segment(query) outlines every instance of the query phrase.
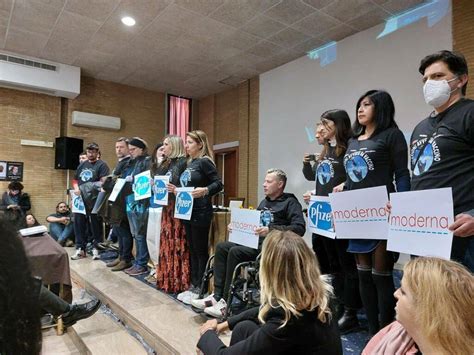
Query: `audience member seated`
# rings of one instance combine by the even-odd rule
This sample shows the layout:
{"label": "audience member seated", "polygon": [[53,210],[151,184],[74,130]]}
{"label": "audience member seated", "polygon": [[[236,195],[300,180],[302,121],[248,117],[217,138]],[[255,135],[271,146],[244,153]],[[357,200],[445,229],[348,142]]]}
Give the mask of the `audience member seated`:
{"label": "audience member seated", "polygon": [[17,181],[11,181],[8,186],[8,191],[3,193],[0,205],[0,210],[4,211],[5,218],[6,218],[19,226],[23,225],[23,219],[27,211],[31,209],[30,199],[28,194],[22,192],[24,188],[23,184]]}
{"label": "audience member seated", "polygon": [[56,207],[56,213],[50,214],[46,219],[47,222],[49,222],[50,232],[51,237],[57,241],[62,246],[71,246],[74,231],[74,227],[72,221],[72,214],[68,206],[65,202],[59,202]]}
{"label": "audience member seated", "polygon": [[379,331],[371,340],[363,351],[362,355],[389,354],[431,354],[444,355],[453,354],[466,355],[473,354],[474,344],[474,276],[464,267],[456,262],[431,257],[414,259],[408,262],[404,269],[404,274],[400,288],[394,293],[397,300],[396,309],[396,321]]}
{"label": "audience member seated", "polygon": [[35,227],[40,225],[36,218],[33,214],[29,213],[30,214],[26,214],[25,219],[25,228]]}
{"label": "audience member seated", "polygon": [[40,310],[43,309],[57,316],[61,315],[66,326],[74,324],[77,320],[89,317],[100,307],[100,301],[95,300],[82,305],[71,305],[65,302],[41,285],[36,279],[32,278],[26,255],[21,240],[17,237],[14,225],[4,219],[0,219],[0,344],[0,354],[40,354],[41,347]]}
{"label": "audience member seated", "polygon": [[[261,291],[261,305],[235,316],[220,324],[215,320],[208,321],[201,328],[201,338],[196,346],[205,354],[319,354],[323,355],[342,354],[342,348],[336,320],[332,320],[329,304],[332,288],[320,273],[317,260],[313,252],[301,237],[290,231],[272,231],[264,241],[260,269]],[[217,334],[227,329],[232,329],[230,347],[226,347]]]}
{"label": "audience member seated", "polygon": [[216,247],[214,262],[214,294],[202,299],[195,299],[190,302],[195,308],[203,309],[205,313],[214,317],[221,317],[225,311],[234,269],[238,264],[242,262],[255,260],[260,252],[262,243],[266,235],[272,230],[288,230],[302,236],[305,232],[305,222],[301,206],[297,199],[293,194],[284,192],[287,179],[286,175],[282,170],[276,169],[269,169],[266,174],[263,186],[266,197],[262,200],[257,209],[262,211],[262,226],[255,231],[260,236],[259,241],[259,248],[255,249],[229,242],[221,242]]}

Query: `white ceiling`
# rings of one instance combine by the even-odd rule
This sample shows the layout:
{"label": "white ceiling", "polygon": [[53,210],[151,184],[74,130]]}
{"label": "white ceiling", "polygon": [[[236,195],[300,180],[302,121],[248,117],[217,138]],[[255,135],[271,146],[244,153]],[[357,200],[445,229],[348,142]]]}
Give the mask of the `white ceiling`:
{"label": "white ceiling", "polygon": [[[0,0],[0,48],[8,51],[81,67],[84,75],[143,88],[197,98],[224,90],[245,80],[295,59],[331,40],[337,41],[383,22],[393,15],[423,2],[422,0]],[[122,16],[130,16],[136,19],[135,27],[126,27],[121,22]]]}

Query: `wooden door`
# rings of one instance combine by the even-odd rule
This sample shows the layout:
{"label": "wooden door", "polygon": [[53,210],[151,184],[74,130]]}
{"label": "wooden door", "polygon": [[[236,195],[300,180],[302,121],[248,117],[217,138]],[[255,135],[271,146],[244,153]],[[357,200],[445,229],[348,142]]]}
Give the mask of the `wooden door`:
{"label": "wooden door", "polygon": [[238,147],[233,148],[215,151],[215,159],[217,170],[222,181],[224,185],[224,193],[219,195],[214,203],[218,205],[223,205],[227,207],[229,204],[229,197],[238,197],[238,174],[237,176],[238,168]]}

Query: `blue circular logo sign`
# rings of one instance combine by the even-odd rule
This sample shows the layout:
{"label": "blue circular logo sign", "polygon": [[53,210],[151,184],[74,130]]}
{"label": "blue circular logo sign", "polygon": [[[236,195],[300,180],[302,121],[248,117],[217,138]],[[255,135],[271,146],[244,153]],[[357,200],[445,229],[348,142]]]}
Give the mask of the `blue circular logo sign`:
{"label": "blue circular logo sign", "polygon": [[81,203],[81,199],[79,198],[75,198],[73,201],[74,207],[79,210],[84,210],[84,205],[85,204]]}
{"label": "blue circular logo sign", "polygon": [[178,214],[186,214],[191,210],[192,202],[192,197],[190,193],[186,192],[180,192],[178,196],[176,203],[176,207]]}
{"label": "blue circular logo sign", "polygon": [[161,200],[165,198],[167,192],[167,188],[166,185],[163,180],[156,180],[155,183],[154,187],[155,197],[157,200]]}
{"label": "blue circular logo sign", "polygon": [[329,203],[325,202],[321,202],[317,201],[312,204],[309,208],[309,217],[314,226],[320,229],[325,230],[329,230],[332,228],[331,211],[331,207]]}
{"label": "blue circular logo sign", "polygon": [[140,176],[135,182],[135,192],[139,195],[143,195],[147,193],[150,187],[150,184],[149,179],[145,176]]}

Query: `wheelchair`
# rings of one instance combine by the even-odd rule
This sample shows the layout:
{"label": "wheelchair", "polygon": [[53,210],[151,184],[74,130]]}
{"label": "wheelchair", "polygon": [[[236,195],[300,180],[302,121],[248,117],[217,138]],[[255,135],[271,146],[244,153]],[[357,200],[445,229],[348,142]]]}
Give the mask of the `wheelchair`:
{"label": "wheelchair", "polygon": [[[248,261],[240,263],[234,269],[230,286],[228,299],[226,300],[227,306],[225,313],[221,320],[225,320],[231,316],[238,314],[246,310],[260,305],[260,288],[259,275],[260,255],[259,253],[255,261]],[[214,274],[214,267],[213,263],[214,259],[214,254],[207,260],[206,269],[201,282],[199,298],[203,298],[209,288],[209,283]]]}

